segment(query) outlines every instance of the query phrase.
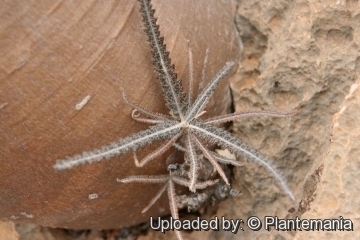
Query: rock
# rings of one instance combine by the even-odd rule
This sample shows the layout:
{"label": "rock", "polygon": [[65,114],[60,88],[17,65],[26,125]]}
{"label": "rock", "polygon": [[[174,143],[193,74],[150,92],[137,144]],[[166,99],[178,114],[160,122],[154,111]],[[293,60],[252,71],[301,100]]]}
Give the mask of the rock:
{"label": "rock", "polygon": [[[251,162],[245,168],[235,168],[234,187],[238,187],[243,193],[242,197],[221,204],[217,215],[224,215],[229,218],[246,220],[251,216],[256,216],[263,220],[264,216],[277,216],[281,218],[294,218],[298,216],[302,219],[320,219],[345,217],[352,220],[356,227],[359,223],[359,211],[356,197],[359,183],[358,162],[360,157],[358,143],[359,137],[357,124],[360,112],[359,101],[355,91],[351,98],[348,92],[358,84],[359,64],[358,52],[360,41],[358,33],[360,29],[359,7],[355,1],[329,1],[325,3],[318,1],[255,1],[240,1],[236,22],[244,44],[244,57],[237,78],[233,78],[231,83],[236,111],[252,109],[272,110],[284,112],[296,110],[301,110],[300,115],[286,119],[254,118],[235,122],[233,128],[237,135],[266,155],[273,159],[274,163],[283,174],[296,197],[296,201],[292,202],[281,190],[270,173]],[[254,239],[337,239],[345,237],[356,239],[354,232],[320,232],[316,231],[302,232],[267,231],[263,229],[257,232],[246,228],[244,232],[238,232],[239,238]]]}
{"label": "rock", "polygon": [[[166,173],[165,156],[142,169],[135,167],[131,153],[100,162],[76,167],[70,170],[57,172],[53,167],[57,160],[102,147],[147,127],[132,120],[130,116],[130,108],[125,105],[122,98],[122,91],[133,102],[158,112],[167,113],[151,61],[151,55],[141,18],[138,1],[132,0],[125,1],[73,2],[62,1],[22,2],[5,1],[1,4],[0,39],[0,181],[0,219],[37,224],[46,226],[79,229],[106,229],[132,225],[148,220],[149,216],[169,213],[166,197],[145,214],[140,213],[158,190],[158,186],[144,186],[140,184],[121,185],[115,180],[131,175]],[[206,48],[210,49],[209,61],[206,73],[207,81],[228,61],[238,59],[240,54],[238,37],[233,24],[235,2],[203,1],[153,1],[161,32],[179,76],[185,83],[188,75],[188,39],[193,50],[195,73],[195,87],[199,85]],[[226,81],[224,81],[211,104],[209,115],[225,112],[230,103],[229,92]],[[154,149],[155,145],[138,152],[141,158]]]}
{"label": "rock", "polygon": [[356,230],[359,225],[359,218],[360,214],[359,203],[360,180],[359,165],[360,149],[359,145],[360,135],[360,80],[358,79],[351,87],[340,107],[338,112],[334,115],[332,120],[333,124],[331,141],[332,141],[328,155],[324,158],[324,170],[322,171],[321,180],[316,186],[316,190],[312,195],[314,200],[309,203],[305,202],[308,207],[301,218],[310,219],[341,219],[339,218],[350,219],[353,223],[354,231],[336,231],[330,232],[318,231],[300,232],[295,235],[296,239],[337,239],[341,238],[346,239],[359,239],[360,235]]}
{"label": "rock", "polygon": [[19,235],[16,231],[15,228],[15,224],[12,222],[6,222],[0,221],[0,239],[5,240],[19,240]]}

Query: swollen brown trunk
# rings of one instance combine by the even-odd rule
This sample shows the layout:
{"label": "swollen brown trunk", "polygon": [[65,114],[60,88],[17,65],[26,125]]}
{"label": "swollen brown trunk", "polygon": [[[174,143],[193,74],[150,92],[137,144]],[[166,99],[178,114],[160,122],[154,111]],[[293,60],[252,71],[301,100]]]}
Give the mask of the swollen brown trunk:
{"label": "swollen brown trunk", "polygon": [[[130,153],[94,164],[78,166],[66,171],[56,171],[52,168],[56,160],[101,147],[147,127],[131,119],[130,110],[123,102],[122,91],[127,94],[128,99],[150,109],[154,112],[167,112],[151,60],[151,54],[143,28],[138,2],[133,0],[88,2],[45,1],[32,3],[25,1],[18,2],[1,0],[0,19],[0,209],[0,219],[32,222],[38,224],[55,227],[104,229],[135,224],[147,220],[150,215],[155,216],[166,213],[168,209],[159,202],[144,214],[139,214],[161,186],[121,185],[115,179],[132,175],[165,173],[164,158],[155,160],[145,168],[137,168]],[[222,2],[216,0],[182,1],[152,1],[160,29],[176,71],[187,89],[188,65],[187,39],[191,42],[194,58],[195,81],[194,90],[196,96],[206,49],[210,48],[209,62],[206,73],[207,81],[228,61],[236,60],[240,53],[234,22],[235,6],[232,1]],[[208,110],[210,115],[226,112],[229,102],[228,88],[225,80],[215,94]],[[151,152],[159,144],[138,151],[139,159]]]}

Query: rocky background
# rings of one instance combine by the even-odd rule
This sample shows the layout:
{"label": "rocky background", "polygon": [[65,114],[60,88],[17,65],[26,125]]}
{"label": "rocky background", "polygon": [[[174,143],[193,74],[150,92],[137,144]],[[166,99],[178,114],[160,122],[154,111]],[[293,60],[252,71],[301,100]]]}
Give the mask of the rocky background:
{"label": "rocky background", "polygon": [[[237,72],[230,80],[230,86],[233,94],[234,106],[237,111],[252,109],[285,111],[301,110],[300,114],[292,118],[280,119],[260,118],[244,119],[233,124],[231,129],[234,134],[272,158],[286,179],[296,198],[295,203],[284,195],[270,174],[264,169],[250,162],[245,167],[233,169],[234,176],[232,180],[233,186],[242,191],[242,196],[221,203],[216,209],[210,207],[202,217],[224,216],[229,219],[246,219],[250,216],[257,216],[261,219],[265,216],[312,218],[320,219],[344,217],[353,221],[355,231],[305,232],[252,231],[246,228],[235,235],[229,232],[200,232],[184,233],[184,238],[195,239],[339,239],[360,239],[359,229],[360,203],[358,196],[360,188],[360,151],[359,147],[360,135],[360,56],[359,52],[360,36],[360,4],[357,0],[319,1],[252,0],[239,2],[234,20],[244,45],[244,53]],[[3,239],[22,239],[26,231],[18,227],[16,232],[14,223],[6,222],[0,224],[0,235],[8,237]],[[170,233],[164,235],[158,232],[148,231],[146,235],[142,235],[137,239],[175,239],[175,235]],[[38,226],[32,226],[33,232],[42,232],[42,239],[50,239],[55,230],[46,230]],[[101,234],[90,232],[87,236],[102,238]],[[85,236],[85,232],[78,232],[80,238]]]}
{"label": "rocky background", "polygon": [[258,232],[247,230],[241,234],[248,239],[359,239],[358,227],[360,214],[359,183],[360,151],[359,147],[360,95],[359,82],[360,6],[358,1],[280,1],[240,1],[236,21],[241,36],[244,43],[244,54],[238,77],[234,77],[231,82],[236,110],[255,108],[282,111],[301,110],[300,114],[290,119],[262,119],[248,120],[234,123],[233,131],[264,153],[272,157],[287,179],[297,198],[296,203],[290,201],[275,189],[273,181],[264,170],[252,165],[242,169],[235,169],[235,181],[244,193],[242,197],[233,201],[233,207],[224,203],[218,213],[234,218],[245,218],[254,215],[259,217],[270,216],[310,219],[337,219],[341,216],[352,220],[354,224],[354,232],[335,231],[331,232],[269,232],[262,230]]}

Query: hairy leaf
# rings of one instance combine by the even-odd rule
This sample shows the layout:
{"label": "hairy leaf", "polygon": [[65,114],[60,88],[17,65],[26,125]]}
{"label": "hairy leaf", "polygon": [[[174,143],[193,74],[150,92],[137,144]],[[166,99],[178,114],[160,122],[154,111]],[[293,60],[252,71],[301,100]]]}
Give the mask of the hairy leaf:
{"label": "hairy leaf", "polygon": [[54,167],[56,170],[68,169],[80,164],[89,163],[96,161],[100,161],[104,158],[108,159],[112,157],[126,152],[130,150],[134,151],[139,148],[152,143],[153,141],[169,139],[180,131],[181,125],[174,121],[166,121],[166,122],[153,126],[148,129],[119,140],[118,142],[108,146],[105,146],[100,149],[92,150],[94,151],[85,152],[81,155],[77,155],[66,159],[67,160],[58,160]]}
{"label": "hairy leaf", "polygon": [[207,124],[199,120],[194,120],[189,126],[190,131],[195,134],[206,140],[210,141],[230,150],[242,156],[246,157],[263,166],[273,174],[273,175],[278,181],[285,192],[285,193],[289,195],[291,199],[295,200],[293,193],[288,187],[285,180],[272,164],[270,160],[260,154],[260,153],[243,142],[241,140],[234,137],[229,133],[220,128]]}

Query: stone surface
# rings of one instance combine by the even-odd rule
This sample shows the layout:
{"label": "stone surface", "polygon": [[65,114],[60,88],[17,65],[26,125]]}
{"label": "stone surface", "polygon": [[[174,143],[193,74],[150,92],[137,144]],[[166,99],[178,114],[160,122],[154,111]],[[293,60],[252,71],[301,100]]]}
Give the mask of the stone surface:
{"label": "stone surface", "polygon": [[[40,224],[46,226],[81,229],[88,228],[105,229],[136,224],[147,220],[150,215],[166,214],[169,210],[166,196],[145,215],[140,212],[158,190],[158,186],[146,186],[139,184],[120,185],[116,180],[130,175],[153,174],[166,171],[163,158],[150,164],[144,169],[135,168],[131,153],[102,162],[80,166],[70,170],[57,172],[52,168],[56,160],[101,147],[147,127],[132,120],[130,116],[130,108],[125,106],[120,93],[125,92],[131,101],[157,112],[167,113],[151,61],[151,55],[141,18],[138,2],[134,0],[114,1],[20,1],[0,0],[0,212],[0,219]],[[176,1],[154,1],[153,4],[161,31],[178,75],[186,82],[188,74],[188,52],[187,43],[189,39],[193,51],[196,83],[195,88],[199,84],[206,49],[210,48],[209,64],[206,72],[207,82],[226,62],[240,58],[239,42],[233,22],[236,9],[233,1]],[[209,114],[224,112],[230,104],[229,91],[225,80],[211,103]],[[139,157],[143,157],[157,145],[139,151]]]}
{"label": "stone surface", "polygon": [[243,193],[242,197],[222,204],[217,214],[246,220],[249,216],[258,216],[261,220],[265,216],[273,216],[293,218],[297,216],[304,219],[315,218],[350,218],[354,223],[354,232],[285,232],[261,230],[257,232],[248,229],[228,238],[265,239],[356,239],[360,236],[356,233],[359,223],[359,201],[356,197],[359,191],[359,145],[358,121],[360,112],[359,101],[348,95],[351,88],[358,79],[359,69],[360,19],[360,9],[357,1],[284,1],[280,0],[268,1],[240,1],[236,20],[244,45],[244,57],[237,78],[233,78],[231,82],[236,110],[257,109],[283,111],[301,110],[300,115],[287,119],[256,118],[244,120],[234,123],[233,129],[239,137],[273,159],[275,164],[284,175],[296,197],[295,203],[284,195],[270,174],[264,169],[250,162],[247,167],[235,169],[234,183]]}
{"label": "stone surface", "polygon": [[354,227],[354,231],[316,232],[300,232],[294,236],[298,239],[360,239],[359,227],[360,220],[360,201],[359,197],[360,187],[360,175],[359,171],[360,163],[360,149],[359,145],[360,139],[360,79],[358,78],[355,83],[351,86],[350,91],[341,105],[338,112],[333,117],[332,142],[329,152],[324,161],[324,169],[321,176],[321,181],[317,186],[314,194],[314,201],[307,205],[309,206],[301,217],[308,219],[339,219],[341,215],[343,218],[352,220]]}
{"label": "stone surface", "polygon": [[5,240],[19,240],[19,235],[17,231],[15,229],[15,224],[12,222],[6,222],[0,221],[0,239]]}

